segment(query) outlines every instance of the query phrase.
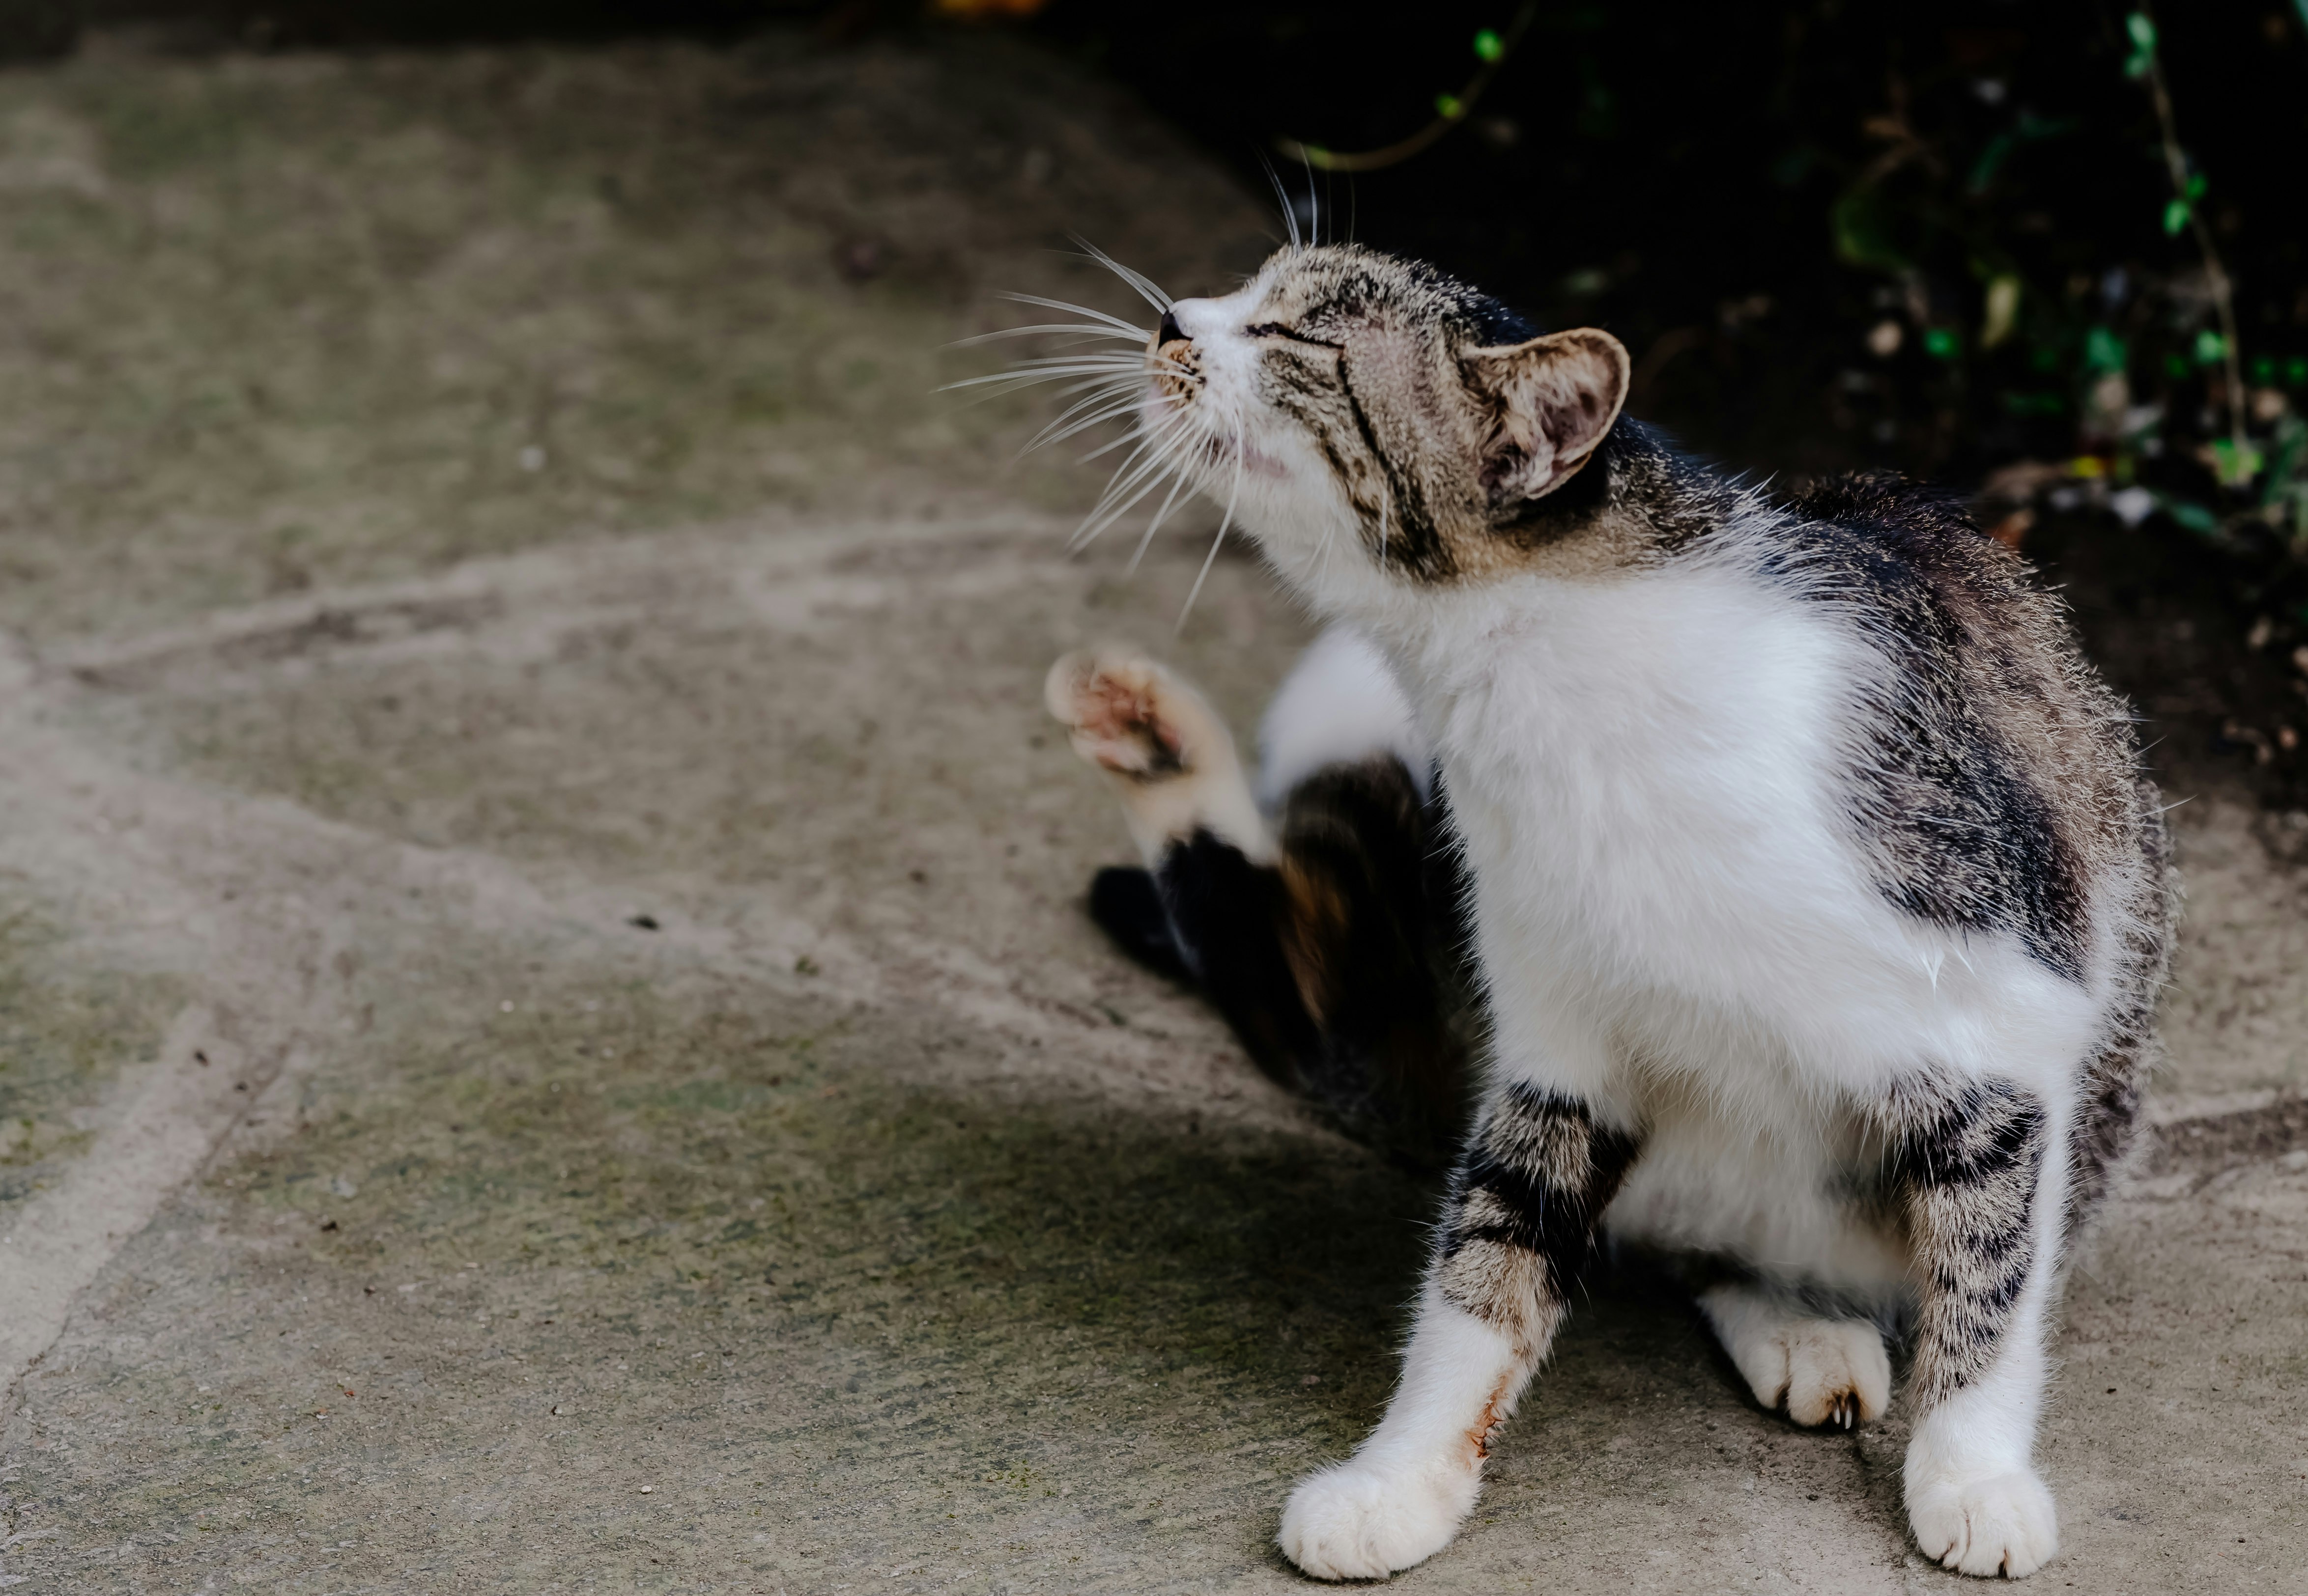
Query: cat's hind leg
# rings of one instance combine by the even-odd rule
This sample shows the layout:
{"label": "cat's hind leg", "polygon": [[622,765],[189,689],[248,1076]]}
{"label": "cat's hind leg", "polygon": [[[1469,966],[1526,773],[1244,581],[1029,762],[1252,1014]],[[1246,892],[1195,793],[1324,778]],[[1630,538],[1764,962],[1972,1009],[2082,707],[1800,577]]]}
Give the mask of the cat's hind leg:
{"label": "cat's hind leg", "polygon": [[1765,1409],[1784,1409],[1794,1422],[1807,1427],[1830,1426],[1846,1429],[1882,1414],[1888,1403],[1891,1372],[1880,1330],[1866,1318],[1821,1318],[1765,1290],[1744,1284],[1723,1283],[1700,1293],[1699,1309],[1758,1401]]}
{"label": "cat's hind leg", "polygon": [[1271,839],[1245,777],[1231,734],[1212,707],[1193,687],[1156,661],[1124,649],[1107,648],[1071,653],[1055,662],[1045,680],[1045,699],[1051,715],[1067,728],[1076,753],[1114,777],[1130,829],[1149,870],[1157,868],[1171,847],[1206,833],[1253,861],[1266,861],[1273,852]]}

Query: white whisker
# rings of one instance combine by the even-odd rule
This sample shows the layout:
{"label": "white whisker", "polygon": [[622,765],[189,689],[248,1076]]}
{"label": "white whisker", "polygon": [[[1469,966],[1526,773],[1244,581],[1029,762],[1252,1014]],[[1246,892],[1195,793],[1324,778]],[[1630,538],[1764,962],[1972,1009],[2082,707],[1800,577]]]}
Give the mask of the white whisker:
{"label": "white whisker", "polygon": [[1174,416],[1151,431],[1132,433],[1140,445],[1116,471],[1089,516],[1069,540],[1069,548],[1083,547],[1161,483],[1163,474],[1172,464],[1165,451],[1176,433],[1184,425],[1185,416]]}
{"label": "white whisker", "polygon": [[[1064,416],[1052,425],[1055,431],[1047,428],[1028,446],[1029,450],[1063,442],[1095,426],[1126,416],[1137,409],[1142,401],[1142,396],[1132,390],[1127,397],[1115,400],[1106,408],[1088,416],[1069,423]],[[1116,445],[1110,443],[1081,459],[1085,461],[1097,458]]]}
{"label": "white whisker", "polygon": [[1153,330],[1140,328],[1120,318],[1092,308],[1039,296],[1012,292],[1003,292],[995,296],[1012,303],[1024,304],[1083,316],[1133,335],[1141,339],[1151,339]]}
{"label": "white whisker", "polygon": [[1303,248],[1297,220],[1287,193],[1277,170],[1270,160],[1262,154],[1261,162],[1274,189],[1288,234],[1290,246],[1294,251]]}
{"label": "white whisker", "polygon": [[1019,388],[1072,377],[1089,376],[1115,378],[1141,376],[1145,369],[1141,363],[1125,365],[1079,365],[1016,369],[955,382],[942,386],[938,391],[950,391],[1008,383]]}
{"label": "white whisker", "polygon": [[1172,297],[1145,275],[1122,264],[1079,234],[1069,236],[1084,253],[1119,277],[1157,310],[1167,313],[1173,303]]}
{"label": "white whisker", "polygon": [[1125,577],[1134,576],[1154,536],[1191,481],[1191,475],[1183,462],[1176,462],[1170,492],[1146,528],[1125,570]]}
{"label": "white whisker", "polygon": [[1209,553],[1186,598],[1174,632],[1174,637],[1181,633],[1230,527],[1241,484],[1244,456],[1241,442],[1237,437],[1236,450],[1236,469],[1225,511]]}
{"label": "white whisker", "polygon": [[1038,335],[1079,334],[1082,337],[1144,342],[1149,336],[1133,328],[1115,328],[1086,323],[1043,323],[998,330],[952,341],[946,348],[966,348],[1006,339]]}

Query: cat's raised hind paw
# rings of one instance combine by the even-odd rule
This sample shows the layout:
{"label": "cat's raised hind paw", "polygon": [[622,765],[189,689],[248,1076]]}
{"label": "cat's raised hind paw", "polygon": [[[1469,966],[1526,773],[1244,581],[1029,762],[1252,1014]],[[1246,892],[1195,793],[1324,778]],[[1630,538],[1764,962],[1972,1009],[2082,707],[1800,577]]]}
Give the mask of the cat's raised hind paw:
{"label": "cat's raised hind paw", "polygon": [[1231,734],[1217,713],[1199,693],[1157,662],[1127,650],[1107,648],[1071,653],[1054,663],[1045,681],[1045,699],[1051,715],[1067,728],[1072,748],[1083,759],[1117,777],[1126,818],[1150,868],[1167,846],[1206,829],[1257,859],[1269,853],[1264,826],[1246,782]]}
{"label": "cat's raised hind paw", "polygon": [[1281,1550],[1301,1571],[1322,1580],[1378,1579],[1423,1561],[1447,1545],[1474,1503],[1479,1481],[1473,1471],[1444,1476],[1414,1472],[1398,1473],[1352,1460],[1308,1477],[1296,1488],[1284,1509],[1279,1541]]}
{"label": "cat's raised hind paw", "polygon": [[1054,663],[1045,682],[1045,699],[1051,715],[1067,727],[1074,750],[1087,761],[1115,774],[1141,781],[1191,775],[1210,752],[1213,736],[1226,736],[1205,703],[1156,661],[1115,648],[1071,653]]}
{"label": "cat's raised hind paw", "polygon": [[2056,1512],[2051,1494],[2039,1478],[2030,1472],[2013,1472],[1966,1483],[1941,1482],[1909,1487],[1908,1502],[1911,1528],[1920,1549],[1945,1566],[1972,1576],[2020,1578],[2034,1573],[2056,1554],[2058,1543]]}

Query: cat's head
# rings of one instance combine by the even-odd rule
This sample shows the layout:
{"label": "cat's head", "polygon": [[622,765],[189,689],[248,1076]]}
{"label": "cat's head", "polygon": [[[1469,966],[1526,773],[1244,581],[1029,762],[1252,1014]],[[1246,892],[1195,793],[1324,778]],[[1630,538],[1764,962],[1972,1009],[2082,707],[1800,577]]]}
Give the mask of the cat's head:
{"label": "cat's head", "polygon": [[1258,538],[1274,562],[1305,587],[1371,592],[1455,583],[1529,565],[1584,519],[1563,513],[1582,493],[1563,492],[1609,436],[1629,390],[1630,357],[1618,339],[1593,328],[1544,334],[1511,310],[1427,266],[1349,245],[1284,249],[1234,294],[1172,303],[1150,341],[1140,420],[1157,456],[1183,465],[1198,486]]}

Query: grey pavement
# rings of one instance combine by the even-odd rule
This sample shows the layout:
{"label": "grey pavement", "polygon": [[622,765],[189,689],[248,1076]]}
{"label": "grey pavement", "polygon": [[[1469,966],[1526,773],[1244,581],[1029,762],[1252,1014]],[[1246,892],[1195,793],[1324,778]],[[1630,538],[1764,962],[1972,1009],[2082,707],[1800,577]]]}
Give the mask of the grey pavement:
{"label": "grey pavement", "polygon": [[[989,362],[947,341],[1008,322],[1002,287],[1127,306],[1116,284],[1054,248],[1073,228],[1183,287],[1218,286],[1266,247],[1257,207],[1127,101],[998,39],[824,52],[806,44],[174,60],[112,36],[63,65],[0,73],[0,1584],[55,1591],[1244,1592],[1304,1589],[1270,1547],[1287,1480],[1350,1446],[1381,1406],[1434,1196],[1267,1087],[1205,1009],[1106,948],[1079,907],[1089,871],[1129,852],[1107,794],[1043,723],[1039,675],[1059,650],[1111,636],[1163,648],[1244,725],[1306,632],[1255,565],[1229,553],[1171,641],[1212,521],[1197,511],[1125,577],[1129,547],[1064,548],[1098,468],[1012,454],[1047,411],[1028,399],[968,408],[931,390]],[[2155,1137],[2073,1276],[2044,1454],[2065,1525],[2049,1589],[2308,1590],[2308,890],[2259,815],[2214,791],[2175,811],[2192,894]],[[1806,1435],[1753,1409],[1684,1306],[1633,1274],[1603,1283],[1500,1445],[1486,1504],[1452,1549],[1395,1582],[1413,1592],[1952,1590],[1908,1549],[1896,1498],[1902,1414],[1847,1437]]]}

